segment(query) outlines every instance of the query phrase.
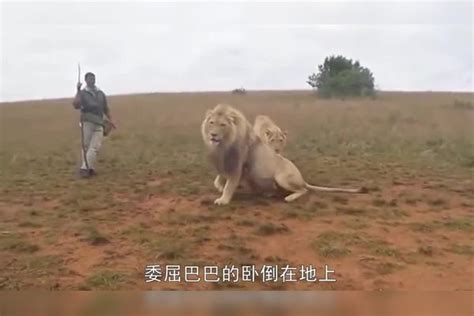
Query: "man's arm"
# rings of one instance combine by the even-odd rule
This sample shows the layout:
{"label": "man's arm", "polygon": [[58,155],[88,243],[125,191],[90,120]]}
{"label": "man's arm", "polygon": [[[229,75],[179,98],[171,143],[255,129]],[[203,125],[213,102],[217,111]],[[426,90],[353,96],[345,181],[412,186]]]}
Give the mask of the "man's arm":
{"label": "man's arm", "polygon": [[79,83],[78,82],[76,95],[72,103],[75,109],[80,109],[81,107],[81,90],[80,92],[81,84]]}
{"label": "man's arm", "polygon": [[105,93],[103,94],[104,100],[104,112],[110,121],[112,120],[110,111]]}
{"label": "man's arm", "polygon": [[103,94],[104,100],[104,113],[108,119],[108,121],[112,124],[113,128],[116,128],[116,126],[114,122],[112,120],[110,109],[108,105],[107,98],[105,94],[105,93]]}

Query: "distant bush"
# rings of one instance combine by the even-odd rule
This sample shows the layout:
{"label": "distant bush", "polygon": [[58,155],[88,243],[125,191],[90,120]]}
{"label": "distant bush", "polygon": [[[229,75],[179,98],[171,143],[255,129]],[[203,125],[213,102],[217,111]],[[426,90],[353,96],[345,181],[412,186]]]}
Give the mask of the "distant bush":
{"label": "distant bush", "polygon": [[243,88],[240,88],[232,90],[232,93],[235,94],[246,94],[246,90]]}
{"label": "distant bush", "polygon": [[368,68],[362,67],[358,61],[353,62],[352,59],[348,59],[342,56],[329,56],[331,57],[326,57],[323,64],[318,66],[319,73],[310,75],[307,82],[311,87],[317,91],[318,95],[325,98],[338,97],[365,96],[375,96],[374,79],[372,72]]}
{"label": "distant bush", "polygon": [[458,109],[469,110],[474,110],[474,104],[471,102],[469,101],[457,100],[457,98],[454,102],[454,108]]}

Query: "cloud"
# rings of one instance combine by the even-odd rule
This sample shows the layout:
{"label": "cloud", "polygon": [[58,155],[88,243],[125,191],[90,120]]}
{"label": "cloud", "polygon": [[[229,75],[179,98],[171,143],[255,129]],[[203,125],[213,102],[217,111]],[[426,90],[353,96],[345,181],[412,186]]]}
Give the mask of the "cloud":
{"label": "cloud", "polygon": [[75,87],[77,61],[81,62],[83,70],[97,73],[98,85],[110,94],[157,91],[226,90],[242,86],[248,89],[308,89],[306,79],[328,55],[339,54],[358,60],[373,71],[377,85],[386,90],[473,90],[472,2],[414,2],[400,1],[396,3],[379,1],[356,2],[280,3],[221,2],[185,3],[86,2],[78,3],[4,3],[2,7],[2,60],[0,101],[43,98],[70,97]]}

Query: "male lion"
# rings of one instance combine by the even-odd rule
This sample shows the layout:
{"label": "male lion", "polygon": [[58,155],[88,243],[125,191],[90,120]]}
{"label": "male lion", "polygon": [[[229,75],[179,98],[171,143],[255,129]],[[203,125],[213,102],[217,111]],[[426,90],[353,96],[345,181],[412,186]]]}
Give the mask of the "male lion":
{"label": "male lion", "polygon": [[290,202],[295,200],[309,191],[307,190],[318,191],[358,193],[364,192],[364,189],[349,189],[322,187],[314,186],[306,183],[297,167],[293,163],[276,152],[256,136],[250,124],[243,114],[229,105],[219,104],[214,109],[208,110],[201,126],[202,137],[208,149],[209,157],[218,172],[214,184],[218,191],[222,192],[222,196],[214,201],[215,204],[224,205],[229,203],[241,180],[245,180],[254,190],[261,192],[272,192],[278,187],[293,193],[285,197],[285,201]]}
{"label": "male lion", "polygon": [[255,119],[254,126],[253,128],[255,133],[263,142],[271,147],[277,153],[281,153],[286,146],[287,142],[287,131],[282,131],[280,127],[273,122],[268,116],[264,115],[258,115]]}
{"label": "male lion", "polygon": [[204,142],[208,148],[209,154],[208,158],[217,170],[218,174],[214,181],[214,185],[218,191],[222,193],[221,197],[215,200],[215,204],[228,204],[240,182],[244,165],[247,159],[249,149],[256,137],[249,122],[241,113],[230,106],[225,104],[219,104],[213,109],[207,111],[205,118],[201,126],[201,131]]}

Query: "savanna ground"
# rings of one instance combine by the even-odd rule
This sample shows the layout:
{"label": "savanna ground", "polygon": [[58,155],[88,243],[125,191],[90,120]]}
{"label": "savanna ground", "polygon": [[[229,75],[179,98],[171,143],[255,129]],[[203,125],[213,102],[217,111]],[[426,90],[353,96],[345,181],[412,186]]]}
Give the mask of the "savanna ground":
{"label": "savanna ground", "polygon": [[[329,289],[352,290],[401,289],[439,290],[473,290],[474,189],[472,179],[474,163],[474,110],[472,94],[428,93],[381,93],[376,99],[340,100],[322,100],[307,92],[250,92],[244,95],[225,93],[152,94],[108,97],[118,129],[104,141],[98,167],[99,177],[80,181],[76,176],[79,159],[80,137],[77,114],[69,99],[1,104],[0,289],[221,289],[225,288],[260,289]],[[289,130],[289,143],[285,155],[296,163],[311,184],[351,187],[367,186],[370,193],[359,195],[326,193],[308,194],[290,205],[276,198],[259,198],[241,190],[227,207],[216,207],[211,202],[219,196],[211,184],[216,174],[206,160],[200,133],[200,126],[205,110],[225,101],[241,109],[251,122],[258,113],[268,114],[283,128]],[[150,264],[211,265],[219,266],[248,264],[289,266],[314,265],[319,278],[325,264],[335,271],[336,282],[256,283],[145,283],[145,266]]]}

